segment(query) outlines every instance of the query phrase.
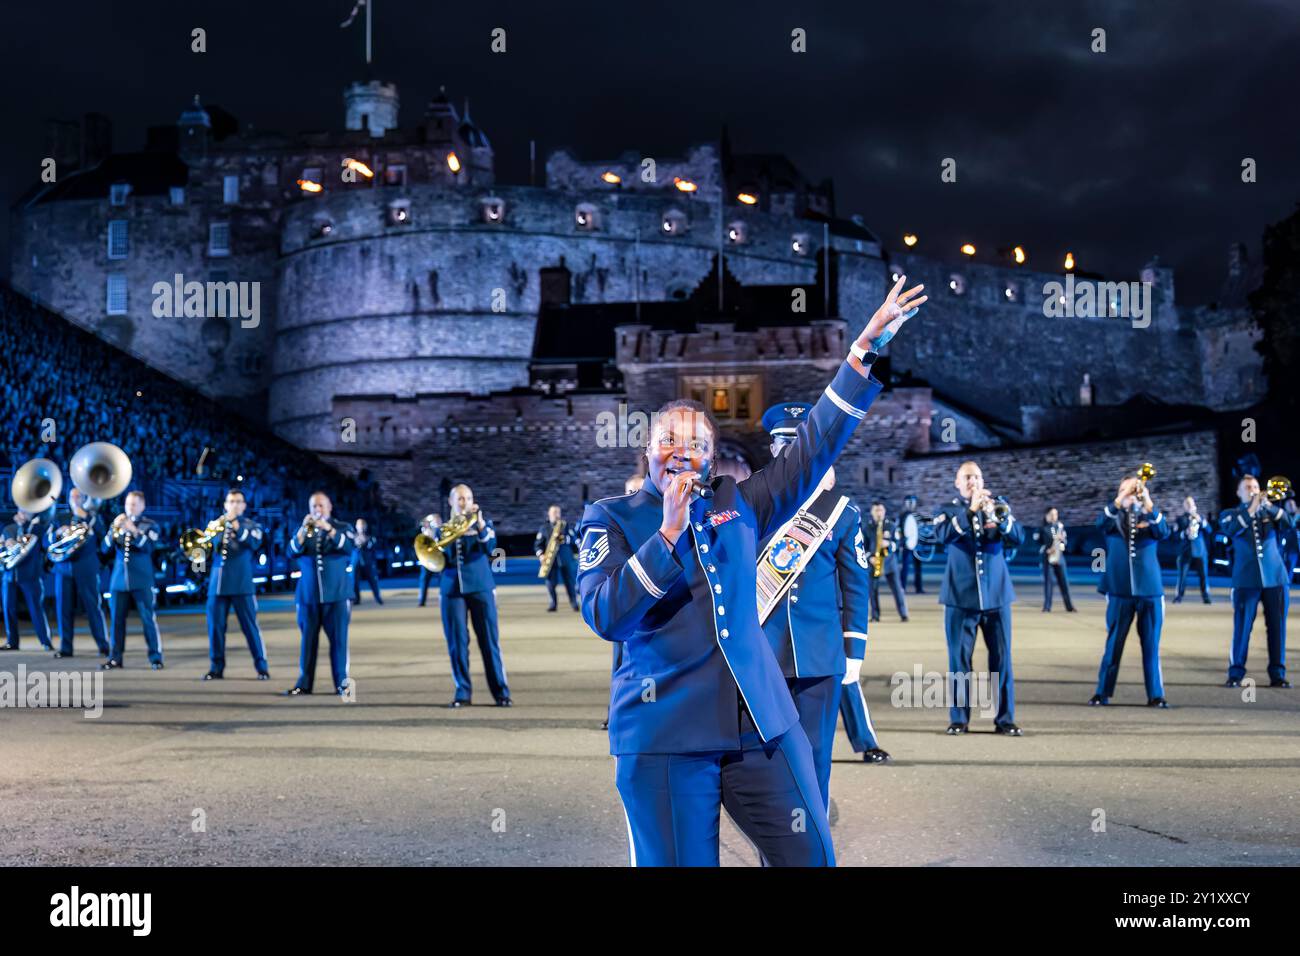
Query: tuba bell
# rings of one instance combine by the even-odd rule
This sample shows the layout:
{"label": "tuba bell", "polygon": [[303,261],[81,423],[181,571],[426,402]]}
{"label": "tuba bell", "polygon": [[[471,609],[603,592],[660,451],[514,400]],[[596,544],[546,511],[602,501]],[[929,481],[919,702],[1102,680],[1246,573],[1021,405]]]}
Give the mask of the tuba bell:
{"label": "tuba bell", "polygon": [[57,465],[51,460],[44,458],[35,458],[22,465],[13,476],[10,489],[12,498],[18,509],[34,515],[42,513],[57,503],[62,491],[63,483],[62,475]]}

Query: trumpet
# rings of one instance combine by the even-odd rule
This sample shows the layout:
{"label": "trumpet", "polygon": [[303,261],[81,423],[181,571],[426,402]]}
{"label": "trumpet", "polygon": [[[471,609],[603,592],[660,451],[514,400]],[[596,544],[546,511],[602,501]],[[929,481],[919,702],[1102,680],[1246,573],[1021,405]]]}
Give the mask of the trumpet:
{"label": "trumpet", "polygon": [[1011,507],[1005,496],[994,496],[986,494],[982,509],[987,515],[991,515],[996,522],[1003,523],[1011,514]]}
{"label": "trumpet", "polygon": [[213,547],[212,541],[224,534],[228,521],[224,514],[211,522],[202,530],[195,528],[184,531],[180,537],[180,549],[192,564],[203,563],[210,557]]}
{"label": "trumpet", "polygon": [[1284,476],[1275,476],[1268,479],[1265,491],[1265,495],[1270,502],[1276,504],[1293,496],[1292,482]]}

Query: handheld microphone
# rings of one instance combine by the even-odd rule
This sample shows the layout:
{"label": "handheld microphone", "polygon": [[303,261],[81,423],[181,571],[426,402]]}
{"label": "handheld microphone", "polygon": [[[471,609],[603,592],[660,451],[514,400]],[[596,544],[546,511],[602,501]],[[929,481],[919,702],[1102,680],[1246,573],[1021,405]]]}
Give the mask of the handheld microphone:
{"label": "handheld microphone", "polygon": [[714,495],[714,491],[710,486],[699,480],[692,480],[692,490],[699,494],[702,499],[711,499]]}

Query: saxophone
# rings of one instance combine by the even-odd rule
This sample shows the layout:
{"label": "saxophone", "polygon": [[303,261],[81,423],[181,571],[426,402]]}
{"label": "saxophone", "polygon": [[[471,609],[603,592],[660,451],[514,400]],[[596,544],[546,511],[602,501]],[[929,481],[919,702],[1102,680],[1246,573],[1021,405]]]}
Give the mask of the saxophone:
{"label": "saxophone", "polygon": [[555,523],[541,559],[538,576],[540,580],[547,578],[553,565],[561,543],[563,539],[567,525],[566,521],[560,520]]}
{"label": "saxophone", "polygon": [[1060,563],[1064,540],[1064,532],[1058,535],[1056,527],[1052,526],[1050,530],[1051,536],[1051,542],[1047,549],[1046,554],[1047,560],[1050,565],[1056,565]]}
{"label": "saxophone", "polygon": [[883,567],[886,556],[886,547],[884,541],[884,534],[883,521],[876,523],[875,547],[870,560],[872,576],[878,578],[883,574]]}

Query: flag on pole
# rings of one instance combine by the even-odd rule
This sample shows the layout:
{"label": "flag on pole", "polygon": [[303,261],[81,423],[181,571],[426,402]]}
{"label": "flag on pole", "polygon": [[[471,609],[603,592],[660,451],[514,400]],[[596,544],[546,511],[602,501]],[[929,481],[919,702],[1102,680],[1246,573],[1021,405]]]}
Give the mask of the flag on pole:
{"label": "flag on pole", "polygon": [[340,24],[340,28],[347,28],[353,23],[361,8],[366,5],[367,0],[356,0],[353,9],[345,20]]}

